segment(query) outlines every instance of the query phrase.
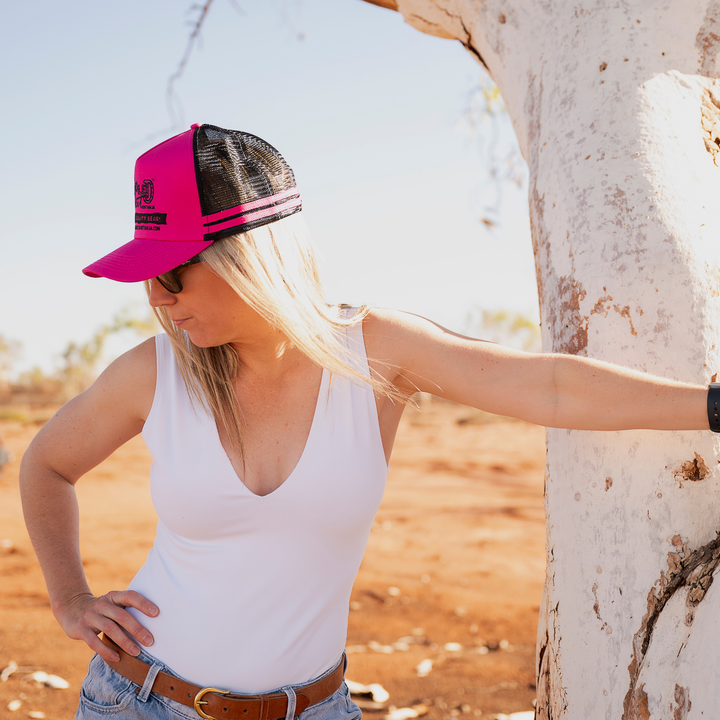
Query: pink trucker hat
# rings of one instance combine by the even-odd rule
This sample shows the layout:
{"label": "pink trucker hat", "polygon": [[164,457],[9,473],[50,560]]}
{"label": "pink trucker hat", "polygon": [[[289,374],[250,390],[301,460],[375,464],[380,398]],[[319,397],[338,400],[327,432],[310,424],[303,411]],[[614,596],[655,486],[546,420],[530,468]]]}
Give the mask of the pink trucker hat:
{"label": "pink trucker hat", "polygon": [[293,171],[275,148],[254,135],[207,125],[193,125],[190,129],[159,144],[139,157],[135,166],[135,228],[134,239],[85,268],[82,272],[91,277],[104,277],[123,282],[135,282],[149,279],[168,271],[197,255],[216,240],[270,223],[300,211],[301,202]]}

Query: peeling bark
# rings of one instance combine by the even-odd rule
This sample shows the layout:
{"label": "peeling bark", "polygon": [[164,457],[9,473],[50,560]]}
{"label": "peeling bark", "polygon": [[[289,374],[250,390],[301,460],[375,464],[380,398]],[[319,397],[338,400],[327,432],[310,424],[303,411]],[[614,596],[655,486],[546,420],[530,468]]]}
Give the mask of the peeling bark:
{"label": "peeling bark", "polygon": [[576,355],[582,354],[588,344],[587,321],[581,314],[580,303],[587,297],[582,285],[571,276],[557,276],[554,268],[548,260],[549,246],[548,234],[545,229],[544,208],[544,199],[537,194],[537,189],[531,191],[531,223],[535,253],[537,274],[542,280],[538,279],[540,292],[541,313],[543,320],[543,340],[548,336],[554,338],[550,349],[554,352]]}
{"label": "peeling bark", "polygon": [[716,61],[718,53],[720,53],[720,0],[713,0],[708,7],[702,25],[699,30],[696,37],[695,44],[700,53],[699,71],[701,75],[708,76],[717,75]]}
{"label": "peeling bark", "polygon": [[635,702],[628,716],[623,715],[622,720],[650,720],[650,714],[648,706],[648,698],[643,685],[641,685],[635,690],[634,697]]}
{"label": "peeling bark", "polygon": [[[548,698],[552,697],[552,687],[548,653],[549,639],[546,632],[544,639],[539,642],[537,650],[538,664],[536,676],[536,686],[538,690],[538,702],[535,717],[540,717],[541,698]],[[553,720],[552,713],[548,707],[543,704],[544,716],[549,720]]]}
{"label": "peeling bark", "polygon": [[702,95],[701,116],[701,123],[705,148],[710,154],[716,167],[720,167],[720,83],[712,83]]}
{"label": "peeling bark", "polygon": [[592,591],[595,601],[593,607],[595,613],[597,618],[602,624],[600,630],[608,635],[612,634],[612,628],[603,619],[600,615],[600,606],[599,601],[597,596],[598,584],[594,583],[592,587]]}
{"label": "peeling bark", "polygon": [[683,487],[681,478],[692,482],[697,482],[703,480],[709,476],[710,471],[703,457],[694,452],[694,459],[682,463],[679,469],[675,471],[675,476],[678,480],[681,488]]}
{"label": "peeling bark", "polygon": [[537,696],[535,717],[547,720],[559,720],[563,715],[567,707],[567,702],[559,673],[559,669],[554,655],[556,646],[560,641],[552,642],[546,632],[544,639],[539,641],[538,647],[537,688]]}
{"label": "peeling bark", "polygon": [[[676,548],[680,549],[683,557],[678,553],[670,553],[668,557],[668,574],[661,573],[661,578],[649,592],[647,602],[647,612],[643,619],[640,627],[633,639],[633,657],[628,669],[630,677],[630,684],[625,699],[622,720],[633,720],[650,716],[641,714],[647,711],[647,696],[642,685],[635,687],[651,642],[654,629],[660,616],[670,599],[682,588],[687,588],[686,604],[688,611],[685,621],[688,626],[692,624],[696,607],[702,602],[708,589],[712,585],[714,573],[720,563],[720,532],[717,538],[689,554],[687,546],[678,535],[673,538]],[[685,714],[678,717],[686,717],[690,707],[683,704],[681,709]],[[689,691],[682,688],[682,698],[689,697]]]}
{"label": "peeling bark", "polygon": [[670,709],[673,711],[672,720],[687,720],[692,704],[689,698],[689,688],[680,687],[676,683],[674,693],[674,699],[677,707]]}

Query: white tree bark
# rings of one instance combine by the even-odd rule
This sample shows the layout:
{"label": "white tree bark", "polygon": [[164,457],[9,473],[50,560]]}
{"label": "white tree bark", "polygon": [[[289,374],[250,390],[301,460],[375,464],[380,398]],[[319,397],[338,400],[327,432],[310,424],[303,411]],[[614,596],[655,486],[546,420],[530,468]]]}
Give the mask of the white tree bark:
{"label": "white tree bark", "polygon": [[[400,11],[408,23],[427,33],[459,39],[488,69],[501,90],[530,170],[529,200],[545,350],[594,357],[681,380],[708,383],[720,367],[720,172],[715,164],[720,140],[720,0],[612,0],[367,0]],[[538,638],[538,719],[606,720],[720,718],[717,644],[720,637],[720,583],[711,585],[720,557],[718,442],[710,433],[597,433],[549,430],[546,473],[547,573]]]}

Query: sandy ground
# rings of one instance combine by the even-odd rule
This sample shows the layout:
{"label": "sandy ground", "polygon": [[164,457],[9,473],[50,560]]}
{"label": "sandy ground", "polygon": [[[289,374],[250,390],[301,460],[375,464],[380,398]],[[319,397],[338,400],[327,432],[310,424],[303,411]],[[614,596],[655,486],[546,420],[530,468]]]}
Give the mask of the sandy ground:
{"label": "sandy ground", "polygon": [[[420,412],[408,410],[399,431],[386,492],[352,596],[348,637],[349,679],[366,684],[381,683],[391,695],[384,709],[366,710],[366,718],[383,718],[389,706],[427,705],[427,718],[473,717],[530,710],[535,697],[534,648],[544,569],[544,527],[542,497],[544,458],[544,429],[503,419],[493,422],[476,410],[433,400]],[[40,424],[0,420],[0,435],[15,458],[0,475],[0,671],[14,661],[22,668],[0,684],[0,718],[32,717],[29,712],[43,712],[48,720],[68,720],[74,716],[79,688],[91,655],[86,646],[68,639],[52,618],[42,577],[22,522],[17,483],[19,460]],[[142,440],[137,437],[80,482],[82,552],[91,587],[98,593],[125,587],[145,558],[152,543],[156,518],[150,502],[148,475],[150,459]],[[67,690],[46,688],[26,678],[36,668],[63,677],[71,684]],[[433,661],[430,673],[421,678],[415,668],[424,660]],[[16,712],[7,708],[14,699],[23,703]]]}

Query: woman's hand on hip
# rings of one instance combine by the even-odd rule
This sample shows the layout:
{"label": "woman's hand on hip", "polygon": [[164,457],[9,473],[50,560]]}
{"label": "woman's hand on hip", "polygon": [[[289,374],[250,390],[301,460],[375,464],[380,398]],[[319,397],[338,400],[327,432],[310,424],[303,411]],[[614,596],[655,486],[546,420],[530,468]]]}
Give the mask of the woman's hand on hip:
{"label": "woman's hand on hip", "polygon": [[101,631],[130,655],[137,656],[140,651],[139,644],[150,646],[153,642],[153,637],[126,608],[131,607],[150,617],[158,616],[159,609],[145,597],[134,591],[128,591],[111,591],[97,598],[89,593],[77,595],[65,604],[62,610],[56,611],[56,616],[64,631],[70,638],[84,641],[91,649],[106,660],[113,662],[119,660],[119,656],[99,639],[98,635]]}

